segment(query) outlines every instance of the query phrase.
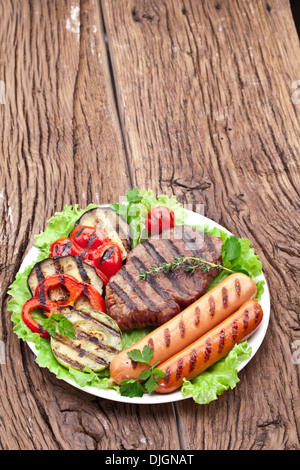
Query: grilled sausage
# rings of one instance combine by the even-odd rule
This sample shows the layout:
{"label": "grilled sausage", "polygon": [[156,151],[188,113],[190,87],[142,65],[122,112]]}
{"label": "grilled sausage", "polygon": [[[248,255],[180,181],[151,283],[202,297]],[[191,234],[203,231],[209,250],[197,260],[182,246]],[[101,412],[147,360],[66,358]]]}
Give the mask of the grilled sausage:
{"label": "grilled sausage", "polygon": [[159,369],[165,372],[165,376],[156,388],[156,392],[161,393],[169,393],[175,390],[181,386],[183,382],[183,378],[190,380],[199,374],[229,353],[234,346],[248,338],[253,333],[260,323],[263,317],[263,312],[261,307],[258,302],[254,300],[250,300],[243,304],[241,308],[210,331],[162,364],[159,365]]}
{"label": "grilled sausage", "polygon": [[119,354],[113,359],[110,365],[110,373],[111,381],[118,384],[125,379],[137,379],[142,371],[147,370],[147,365],[140,363],[135,363],[128,357],[127,352],[138,348],[142,351],[144,346],[147,345],[155,351],[150,364],[154,364],[158,361],[163,362],[193,342],[205,333],[217,325],[234,312],[246,301],[255,297],[257,290],[256,285],[253,280],[244,274],[238,273],[234,273],[229,276],[191,305],[167,322],[159,327],[136,343]]}

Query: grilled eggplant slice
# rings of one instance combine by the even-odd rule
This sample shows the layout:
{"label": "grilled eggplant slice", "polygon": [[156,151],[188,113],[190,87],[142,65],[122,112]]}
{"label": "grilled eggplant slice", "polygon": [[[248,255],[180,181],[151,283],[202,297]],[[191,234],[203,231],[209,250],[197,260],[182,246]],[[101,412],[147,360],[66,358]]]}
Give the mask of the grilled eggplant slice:
{"label": "grilled eggplant slice", "polygon": [[58,330],[55,338],[51,336],[51,346],[53,353],[60,364],[67,368],[72,368],[78,370],[82,370],[86,367],[96,372],[100,371],[107,367],[115,356],[121,352],[122,348],[122,335],[120,330],[116,323],[107,315],[92,309],[83,309],[77,310],[71,307],[67,307],[61,310],[61,313],[67,317],[74,327],[76,339],[60,336]]}
{"label": "grilled eggplant slice", "polygon": [[[104,283],[100,276],[97,273],[94,267],[86,263],[76,256],[70,255],[59,257],[48,258],[35,264],[28,277],[28,283],[32,296],[34,296],[36,288],[39,282],[46,277],[61,273],[73,276],[77,280],[80,282],[84,282],[89,284],[96,288],[101,295],[104,296]],[[66,294],[62,288],[60,293],[58,288],[55,288],[56,295],[55,299],[52,292],[51,298],[54,300],[62,300]]]}
{"label": "grilled eggplant slice", "polygon": [[105,205],[86,211],[77,222],[76,225],[83,225],[93,227],[97,227],[105,232],[110,240],[119,246],[122,254],[123,262],[126,258],[127,254],[131,249],[130,240],[130,227],[127,223],[124,218],[117,214],[109,205]]}

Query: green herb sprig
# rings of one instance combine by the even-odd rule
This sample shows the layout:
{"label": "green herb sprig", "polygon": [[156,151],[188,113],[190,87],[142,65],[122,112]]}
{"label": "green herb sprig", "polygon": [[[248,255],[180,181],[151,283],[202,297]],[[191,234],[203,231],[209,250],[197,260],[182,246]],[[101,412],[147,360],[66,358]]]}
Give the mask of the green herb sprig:
{"label": "green herb sprig", "polygon": [[43,328],[48,331],[49,335],[56,338],[57,334],[57,329],[60,335],[74,339],[76,338],[75,334],[75,330],[71,322],[65,316],[60,313],[52,313],[51,316],[46,319],[43,324]]}
{"label": "green herb sprig", "polygon": [[154,351],[145,344],[143,351],[136,349],[128,352],[127,355],[135,362],[144,363],[149,365],[149,369],[148,369],[141,373],[137,379],[128,379],[121,381],[120,392],[121,396],[126,396],[131,398],[136,397],[142,397],[145,393],[149,393],[153,392],[161,379],[165,376],[165,372],[162,371],[157,368],[159,361],[152,365],[150,365],[150,361],[153,357]]}
{"label": "green herb sprig", "polygon": [[217,268],[219,271],[224,270],[232,274],[234,271],[223,266],[219,262],[215,263],[209,262],[204,258],[193,257],[184,255],[178,257],[174,257],[172,262],[168,263],[164,263],[158,266],[154,265],[150,267],[149,271],[141,272],[139,274],[139,280],[146,280],[150,274],[157,275],[160,271],[167,272],[175,270],[179,268],[179,267],[183,267],[184,271],[187,272],[194,273],[195,269],[200,268],[204,272],[210,272],[213,268]]}

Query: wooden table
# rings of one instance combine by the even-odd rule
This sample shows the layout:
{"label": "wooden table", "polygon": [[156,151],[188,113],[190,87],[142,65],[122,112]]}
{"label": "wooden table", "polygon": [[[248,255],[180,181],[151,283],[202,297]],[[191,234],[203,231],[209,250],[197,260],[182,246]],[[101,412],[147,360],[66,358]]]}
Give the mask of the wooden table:
{"label": "wooden table", "polygon": [[[0,423],[0,449],[148,449],[152,450],[241,449],[299,449],[299,294],[299,151],[300,77],[299,42],[288,0],[102,0],[1,0],[0,4],[1,164],[1,273],[2,312],[0,327],[0,338],[6,354],[1,364]],[[269,329],[259,352],[241,373],[239,385],[207,406],[196,405],[191,399],[167,405],[126,405],[88,395],[59,380],[47,370],[38,367],[30,350],[13,332],[7,305],[7,288],[13,280],[22,260],[33,244],[33,235],[43,229],[52,214],[63,209],[64,204],[112,203],[130,187],[151,188],[157,193],[175,194],[182,203],[204,204],[205,214],[237,235],[249,238],[261,259],[270,288],[272,305]]]}

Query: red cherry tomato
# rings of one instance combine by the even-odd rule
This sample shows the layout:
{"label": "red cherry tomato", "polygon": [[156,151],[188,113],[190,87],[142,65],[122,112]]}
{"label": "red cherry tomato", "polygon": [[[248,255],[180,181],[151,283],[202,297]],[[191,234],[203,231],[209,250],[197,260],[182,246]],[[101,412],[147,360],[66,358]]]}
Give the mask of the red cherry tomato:
{"label": "red cherry tomato", "polygon": [[104,274],[108,279],[112,276],[117,273],[122,266],[122,255],[119,246],[111,242],[104,245],[98,249],[94,251],[94,257],[93,259],[95,268],[100,271],[100,273]]}
{"label": "red cherry tomato", "polygon": [[74,255],[79,256],[80,252],[76,246],[74,244],[69,238],[64,237],[57,240],[51,244],[50,249],[50,257],[61,256]]}
{"label": "red cherry tomato", "polygon": [[93,227],[84,226],[78,225],[72,232],[68,238],[78,247],[84,250],[92,251],[97,249],[109,240],[106,234],[101,230],[97,228]]}
{"label": "red cherry tomato", "polygon": [[161,233],[164,230],[174,227],[175,223],[175,217],[174,212],[170,209],[164,206],[159,206],[151,208],[148,213],[146,221],[146,226],[148,233],[152,235]]}

